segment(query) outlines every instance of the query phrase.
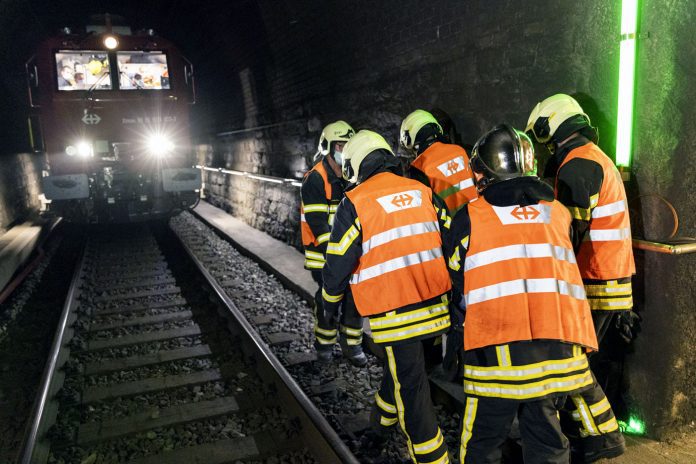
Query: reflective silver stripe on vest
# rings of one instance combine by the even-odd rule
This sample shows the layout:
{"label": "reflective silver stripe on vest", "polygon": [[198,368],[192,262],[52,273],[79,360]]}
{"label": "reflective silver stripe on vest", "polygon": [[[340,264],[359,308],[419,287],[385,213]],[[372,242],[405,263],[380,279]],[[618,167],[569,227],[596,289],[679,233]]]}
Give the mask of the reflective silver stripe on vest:
{"label": "reflective silver stripe on vest", "polygon": [[541,243],[539,244],[519,244],[500,247],[484,251],[467,256],[465,260],[465,271],[502,261],[521,258],[545,258],[549,257],[571,263],[576,263],[575,255],[572,249],[557,246],[547,243]]}
{"label": "reflective silver stripe on vest", "polygon": [[487,286],[470,291],[465,296],[467,306],[503,297],[526,293],[557,293],[581,300],[585,300],[585,291],[583,285],[576,285],[565,281],[552,278],[543,278],[541,279],[519,279],[500,283]]}
{"label": "reflective silver stripe on vest", "polygon": [[395,258],[362,270],[358,274],[353,274],[350,280],[350,284],[357,284],[386,273],[410,266],[416,265],[443,257],[442,249],[438,247],[430,250],[427,250]]}
{"label": "reflective silver stripe on vest", "polygon": [[590,229],[590,231],[585,234],[583,241],[619,241],[631,238],[631,233],[630,228],[620,228],[618,229],[602,229],[596,230]]}
{"label": "reflective silver stripe on vest", "polygon": [[601,206],[596,207],[592,212],[592,218],[600,218],[614,215],[625,211],[626,209],[625,201],[621,200],[616,202]]}
{"label": "reflective silver stripe on vest", "polygon": [[460,191],[474,186],[474,182],[473,179],[466,179],[456,184],[456,185]]}
{"label": "reflective silver stripe on vest", "polygon": [[406,225],[406,226],[397,227],[375,235],[362,244],[363,255],[367,253],[373,248],[390,242],[397,239],[432,232],[439,232],[439,227],[436,221],[431,222],[426,222]]}

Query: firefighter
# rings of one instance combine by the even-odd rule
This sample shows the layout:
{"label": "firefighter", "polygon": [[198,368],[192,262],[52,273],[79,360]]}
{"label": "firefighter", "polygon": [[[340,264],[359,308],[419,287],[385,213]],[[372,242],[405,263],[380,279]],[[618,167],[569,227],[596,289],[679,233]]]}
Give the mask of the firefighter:
{"label": "firefighter", "polygon": [[400,142],[403,148],[415,156],[414,161],[410,164],[409,177],[417,180],[430,187],[446,204],[452,215],[477,195],[469,165],[469,158],[465,150],[461,146],[448,143],[443,134],[443,129],[431,113],[418,109],[409,114],[402,122],[400,132]]}
{"label": "firefighter", "polygon": [[551,188],[534,176],[535,164],[532,142],[526,135],[507,125],[499,125],[480,138],[472,151],[471,168],[475,176],[479,197],[460,210],[452,222],[448,247],[449,265],[453,278],[455,294],[463,293],[466,304],[464,335],[465,360],[464,373],[465,409],[463,413],[460,458],[462,463],[492,463],[501,461],[503,444],[517,414],[523,447],[524,463],[567,463],[570,457],[568,442],[561,430],[557,410],[567,395],[592,387],[593,381],[585,351],[598,349],[591,317],[569,236],[571,218],[565,207],[555,200]]}
{"label": "firefighter", "polygon": [[345,144],[354,134],[352,127],[344,121],[337,121],[326,126],[320,137],[318,150],[319,160],[304,177],[301,189],[301,232],[305,253],[305,268],[311,271],[314,281],[318,283],[319,289],[315,296],[315,319],[314,332],[317,357],[320,362],[329,362],[333,356],[333,347],[341,334],[340,341],[343,354],[353,365],[361,367],[366,365],[367,359],[362,350],[362,319],[357,312],[351,298],[346,298],[339,324],[330,323],[324,319],[322,307],[321,289],[322,285],[321,271],[325,263],[326,249],[336,209],[344,194],[344,183],[341,177],[342,152]]}
{"label": "firefighter", "polygon": [[379,452],[389,429],[398,423],[406,436],[411,460],[417,463],[447,463],[449,458],[443,435],[437,423],[425,370],[421,340],[438,336],[447,331],[450,325],[448,293],[451,286],[442,250],[441,230],[449,225],[447,209],[431,190],[418,182],[398,175],[399,163],[383,137],[372,131],[362,130],[344,146],[343,177],[357,185],[346,193],[338,208],[327,251],[327,260],[323,272],[323,294],[326,320],[335,319],[339,304],[350,287],[359,313],[368,318],[374,342],[383,346],[386,354],[382,384],[376,395],[371,417],[372,430],[365,445],[373,447],[372,452]]}
{"label": "firefighter", "polygon": [[[631,278],[635,271],[626,194],[620,174],[611,160],[597,145],[597,132],[576,100],[566,94],[556,94],[537,104],[528,119],[527,130],[541,143],[545,143],[553,155],[549,163],[551,172],[545,177],[555,177],[555,193],[557,200],[566,206],[572,216],[573,244],[594,322],[597,337],[600,343],[613,324],[625,340],[630,342],[638,316],[631,311],[633,306]],[[597,384],[594,389],[582,395],[571,397],[576,407],[572,417],[580,424],[579,450],[583,453],[586,462],[622,454],[625,448],[624,440],[614,420],[607,425],[606,408],[609,404],[603,391]]]}

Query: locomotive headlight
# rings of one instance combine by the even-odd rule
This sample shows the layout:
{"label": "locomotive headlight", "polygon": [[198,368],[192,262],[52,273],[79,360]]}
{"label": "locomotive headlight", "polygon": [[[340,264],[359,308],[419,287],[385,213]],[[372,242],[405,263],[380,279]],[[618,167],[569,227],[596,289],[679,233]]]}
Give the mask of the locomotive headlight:
{"label": "locomotive headlight", "polygon": [[158,157],[162,157],[173,151],[174,147],[174,143],[166,136],[162,134],[154,134],[149,137],[147,141],[147,147],[149,152],[154,155]]}
{"label": "locomotive headlight", "polygon": [[113,36],[106,36],[103,41],[104,45],[106,48],[111,50],[115,49],[118,45],[118,40]]}
{"label": "locomotive headlight", "polygon": [[92,156],[92,148],[91,144],[85,141],[80,141],[76,146],[76,151],[79,156],[83,158],[87,158]]}

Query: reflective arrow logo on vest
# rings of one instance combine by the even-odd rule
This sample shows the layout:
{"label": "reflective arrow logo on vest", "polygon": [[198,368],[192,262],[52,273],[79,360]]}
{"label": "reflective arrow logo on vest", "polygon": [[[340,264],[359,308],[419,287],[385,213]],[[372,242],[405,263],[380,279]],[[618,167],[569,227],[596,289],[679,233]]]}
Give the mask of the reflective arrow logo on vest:
{"label": "reflective arrow logo on vest", "polygon": [[541,212],[530,206],[521,207],[517,206],[509,213],[513,216],[519,220],[535,220],[540,213]]}
{"label": "reflective arrow logo on vest", "polygon": [[85,114],[82,119],[83,122],[88,125],[94,125],[98,124],[101,120],[101,118],[95,113],[85,113]]}
{"label": "reflective arrow logo on vest", "polygon": [[422,193],[418,190],[410,190],[396,193],[377,198],[377,200],[382,207],[387,213],[391,213],[397,211],[421,206],[422,202]]}
{"label": "reflective arrow logo on vest", "polygon": [[446,177],[452,176],[458,172],[465,169],[465,163],[463,157],[459,156],[437,166],[437,169]]}
{"label": "reflective arrow logo on vest", "polygon": [[400,208],[402,208],[411,204],[414,198],[406,193],[403,194],[399,194],[394,196],[392,199],[391,203],[396,206]]}
{"label": "reflective arrow logo on vest", "polygon": [[503,225],[513,225],[527,223],[549,223],[551,219],[551,213],[552,209],[550,204],[541,204],[523,206],[519,205],[503,206],[499,206],[491,205],[495,213]]}

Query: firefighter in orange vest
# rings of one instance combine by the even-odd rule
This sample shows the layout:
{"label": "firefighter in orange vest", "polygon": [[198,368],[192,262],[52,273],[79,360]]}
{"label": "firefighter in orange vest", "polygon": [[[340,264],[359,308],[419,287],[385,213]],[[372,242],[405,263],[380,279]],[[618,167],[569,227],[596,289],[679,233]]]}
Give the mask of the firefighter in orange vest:
{"label": "firefighter in orange vest", "polygon": [[480,196],[461,210],[452,221],[448,248],[448,264],[452,274],[455,294],[463,293],[466,303],[464,331],[465,364],[464,373],[465,409],[463,413],[460,458],[461,463],[492,463],[501,461],[503,443],[507,437],[514,419],[518,416],[525,463],[568,463],[570,458],[568,441],[561,431],[557,410],[567,395],[592,387],[593,379],[585,352],[598,349],[590,312],[570,239],[570,216],[566,208],[555,200],[551,188],[533,175],[535,164],[532,142],[526,135],[507,125],[499,125],[479,139],[472,152],[471,166]]}
{"label": "firefighter in orange vest", "polygon": [[[417,108],[403,120],[400,130],[400,145],[415,157],[409,168],[409,176],[432,188],[433,192],[445,202],[452,216],[462,207],[477,196],[472,175],[469,166],[469,158],[465,149],[458,145],[452,144],[444,135],[442,127],[436,118],[429,112]],[[447,336],[447,349],[443,367],[451,380],[461,379],[461,357],[462,335],[459,329],[461,320]],[[438,364],[442,357],[440,339],[435,339],[432,345],[425,344],[427,366]],[[453,315],[460,314],[453,311]]]}
{"label": "firefighter in orange vest", "polygon": [[[547,166],[545,177],[555,178],[555,191],[557,200],[564,204],[571,214],[574,234],[574,246],[580,271],[593,317],[596,333],[600,344],[612,325],[618,329],[621,336],[628,342],[633,338],[634,325],[639,318],[632,310],[633,305],[631,279],[635,271],[631,242],[631,234],[626,195],[620,174],[611,160],[597,145],[597,132],[590,124],[590,120],[576,100],[566,94],[558,94],[548,98],[536,105],[528,119],[527,130],[541,143],[545,143],[553,155]],[[582,449],[586,462],[621,454],[624,449],[624,440],[616,426],[608,427],[597,412],[603,410],[608,403],[605,395],[598,386],[594,390],[572,398],[577,408],[573,413],[574,418],[580,425],[578,447]],[[586,418],[582,411],[592,412]]]}
{"label": "firefighter in orange vest", "polygon": [[400,132],[400,143],[404,149],[416,156],[409,169],[409,177],[413,178],[432,188],[433,192],[445,202],[451,214],[455,214],[458,210],[472,199],[478,197],[469,165],[469,158],[465,150],[461,146],[448,143],[444,137],[442,127],[431,113],[418,109],[409,114],[402,122]]}
{"label": "firefighter in orange vest", "polygon": [[322,362],[329,362],[333,356],[333,348],[339,337],[339,328],[341,333],[340,341],[343,354],[353,365],[360,367],[366,365],[367,359],[362,350],[362,319],[357,312],[350,296],[346,300],[341,315],[340,328],[324,319],[322,307],[321,288],[322,284],[321,271],[324,266],[326,250],[336,209],[344,194],[344,183],[341,176],[342,151],[345,144],[354,134],[352,127],[344,121],[337,121],[326,126],[320,137],[318,151],[321,160],[304,176],[301,189],[301,231],[305,254],[305,268],[311,271],[313,279],[318,283],[319,289],[315,296],[315,317],[314,334],[318,360]]}
{"label": "firefighter in orange vest", "polygon": [[350,287],[359,313],[369,318],[373,341],[385,347],[386,357],[381,387],[376,394],[371,418],[373,426],[365,445],[378,452],[383,444],[388,430],[398,423],[406,436],[411,459],[416,463],[447,463],[449,458],[443,435],[437,423],[425,370],[421,340],[441,335],[450,327],[448,292],[451,286],[442,250],[441,231],[450,224],[447,209],[429,188],[418,182],[398,175],[399,163],[384,138],[372,131],[362,130],[344,146],[343,177],[358,185],[346,193],[338,208],[327,251],[327,260],[323,272],[323,293],[325,318],[335,319],[339,304]]}

